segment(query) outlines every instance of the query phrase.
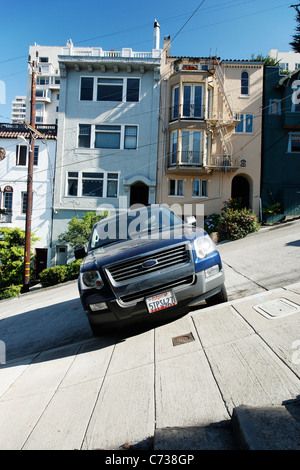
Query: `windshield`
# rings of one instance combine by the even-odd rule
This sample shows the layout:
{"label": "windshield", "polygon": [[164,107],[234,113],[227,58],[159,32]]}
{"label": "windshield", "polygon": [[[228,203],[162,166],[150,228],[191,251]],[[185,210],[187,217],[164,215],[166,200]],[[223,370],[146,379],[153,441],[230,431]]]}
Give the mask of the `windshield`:
{"label": "windshield", "polygon": [[126,212],[120,215],[103,219],[94,226],[90,241],[90,249],[93,249],[105,246],[105,245],[149,234],[151,238],[156,234],[166,230],[170,232],[176,227],[183,225],[183,221],[167,208],[154,206],[151,206]]}

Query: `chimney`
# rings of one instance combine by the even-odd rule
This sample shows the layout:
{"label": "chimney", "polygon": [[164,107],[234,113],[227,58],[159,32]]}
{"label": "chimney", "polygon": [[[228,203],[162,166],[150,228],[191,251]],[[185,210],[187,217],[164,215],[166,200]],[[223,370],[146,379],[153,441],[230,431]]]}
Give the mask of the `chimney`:
{"label": "chimney", "polygon": [[154,43],[154,49],[159,49],[160,47],[160,26],[156,19],[155,18],[154,27],[154,33],[153,37]]}

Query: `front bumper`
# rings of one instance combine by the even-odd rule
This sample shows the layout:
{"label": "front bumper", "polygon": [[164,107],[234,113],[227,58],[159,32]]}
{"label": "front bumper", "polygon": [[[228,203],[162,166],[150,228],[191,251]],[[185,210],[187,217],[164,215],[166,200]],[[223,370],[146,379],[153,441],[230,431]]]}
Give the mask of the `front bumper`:
{"label": "front bumper", "polygon": [[[219,272],[208,277],[205,270],[195,273],[185,279],[185,283],[169,288],[165,284],[154,288],[143,297],[133,301],[126,304],[113,296],[106,295],[100,290],[93,289],[81,292],[81,300],[90,323],[94,325],[100,325],[108,328],[140,322],[170,318],[185,312],[188,305],[197,301],[203,300],[212,296],[220,291],[225,280],[224,272],[220,263],[219,268]],[[163,293],[170,290],[174,292],[177,300],[177,305],[154,313],[149,313],[146,304],[145,297]],[[108,307],[101,310],[95,311],[91,310],[90,305],[104,303]]]}

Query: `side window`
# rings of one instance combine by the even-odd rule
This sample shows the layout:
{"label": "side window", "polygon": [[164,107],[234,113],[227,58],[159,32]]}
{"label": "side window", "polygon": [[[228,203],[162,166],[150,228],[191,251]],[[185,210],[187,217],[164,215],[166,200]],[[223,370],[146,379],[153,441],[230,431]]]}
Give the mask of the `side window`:
{"label": "side window", "polygon": [[80,100],[85,101],[91,101],[93,100],[93,96],[94,78],[92,77],[81,77],[81,85],[80,96]]}
{"label": "side window", "polygon": [[27,146],[23,145],[17,145],[16,148],[16,165],[19,166],[26,166],[27,162]]}
{"label": "side window", "polygon": [[78,147],[89,148],[90,148],[91,132],[91,125],[89,125],[79,124],[78,144]]}
{"label": "side window", "polygon": [[127,86],[126,101],[129,102],[138,102],[139,100],[139,86],[140,80],[138,79],[127,79]]}
{"label": "side window", "polygon": [[241,95],[245,96],[249,95],[249,74],[247,71],[243,71],[241,75]]}

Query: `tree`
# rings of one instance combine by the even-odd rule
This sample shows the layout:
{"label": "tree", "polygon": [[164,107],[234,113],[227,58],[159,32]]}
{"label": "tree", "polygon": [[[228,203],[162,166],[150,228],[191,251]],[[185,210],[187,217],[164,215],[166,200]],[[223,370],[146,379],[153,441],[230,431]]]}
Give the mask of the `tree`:
{"label": "tree", "polygon": [[94,224],[103,218],[108,216],[109,212],[105,211],[99,215],[95,212],[89,212],[85,213],[81,220],[77,215],[71,219],[68,224],[68,229],[65,233],[60,234],[58,238],[59,242],[69,244],[74,250],[81,247],[88,242]]}
{"label": "tree", "polygon": [[[1,228],[0,231],[1,238],[0,239],[0,297],[2,292],[8,287],[20,285],[23,283],[24,265],[25,231],[18,228]],[[39,239],[32,234],[31,239],[32,244]],[[33,271],[33,266],[31,266],[31,270]]]}
{"label": "tree", "polygon": [[291,7],[295,8],[296,12],[296,20],[297,24],[296,29],[296,33],[297,34],[293,35],[293,41],[289,43],[291,45],[294,52],[300,53],[300,8],[299,10],[300,4],[296,5],[291,5]]}
{"label": "tree", "polygon": [[254,54],[252,54],[251,59],[252,61],[263,62],[267,66],[278,66],[280,61],[277,61],[276,59],[269,56],[263,56],[263,54],[258,54],[255,58]]}

